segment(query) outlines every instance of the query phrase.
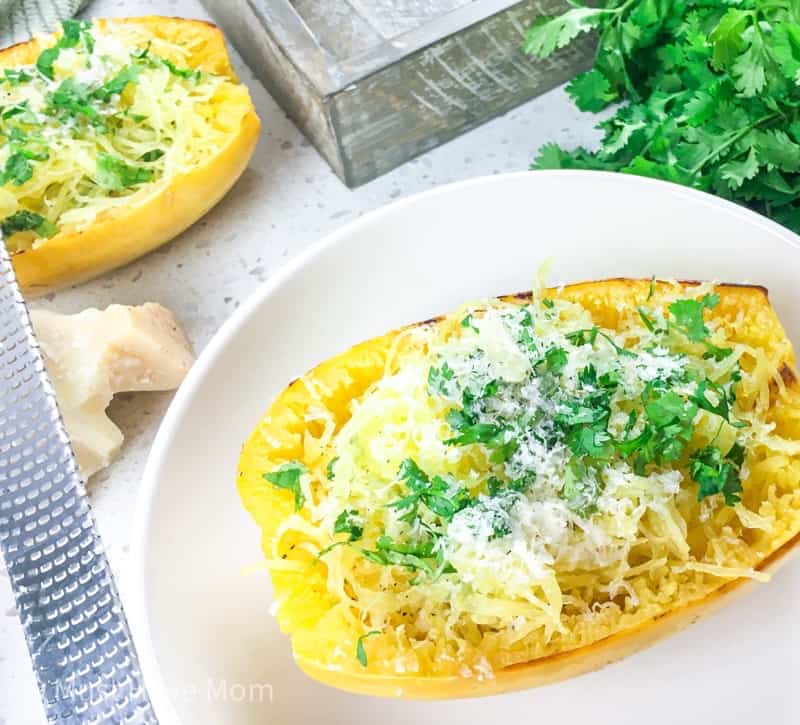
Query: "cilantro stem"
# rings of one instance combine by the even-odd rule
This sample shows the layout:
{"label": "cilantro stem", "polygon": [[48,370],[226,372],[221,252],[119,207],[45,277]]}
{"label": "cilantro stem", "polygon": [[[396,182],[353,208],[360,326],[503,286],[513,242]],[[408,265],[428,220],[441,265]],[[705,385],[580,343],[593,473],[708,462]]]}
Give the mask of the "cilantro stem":
{"label": "cilantro stem", "polygon": [[722,153],[740,140],[752,131],[764,124],[779,118],[780,114],[776,112],[764,116],[742,129],[732,137],[713,149],[688,171],[694,177],[700,172],[704,165]]}

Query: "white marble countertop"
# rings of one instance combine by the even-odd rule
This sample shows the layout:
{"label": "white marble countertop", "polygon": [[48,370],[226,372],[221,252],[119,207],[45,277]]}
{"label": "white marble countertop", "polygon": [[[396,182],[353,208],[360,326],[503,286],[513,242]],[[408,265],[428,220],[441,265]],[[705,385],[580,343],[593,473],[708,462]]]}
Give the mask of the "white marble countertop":
{"label": "white marble countertop", "polygon": [[[592,130],[594,119],[578,112],[561,89],[546,94],[354,191],[346,188],[272,100],[252,74],[237,58],[239,76],[249,87],[262,121],[262,136],[252,161],[237,185],[217,207],[172,243],[119,271],[37,303],[62,312],[75,312],[89,306],[104,307],[110,303],[135,304],[155,300],[173,309],[185,327],[198,353],[233,310],[262,282],[289,259],[319,237],[370,210],[404,196],[461,179],[527,168],[537,147],[551,139],[566,144],[589,143],[598,135]],[[90,481],[89,488],[95,514],[124,598],[130,518],[147,452],[171,396],[166,394],[121,395],[112,404],[111,415],[127,436],[120,459]],[[5,570],[0,569],[0,725],[25,725],[45,722]],[[157,14],[196,18],[208,18],[198,0],[94,0],[86,15],[102,16]]]}

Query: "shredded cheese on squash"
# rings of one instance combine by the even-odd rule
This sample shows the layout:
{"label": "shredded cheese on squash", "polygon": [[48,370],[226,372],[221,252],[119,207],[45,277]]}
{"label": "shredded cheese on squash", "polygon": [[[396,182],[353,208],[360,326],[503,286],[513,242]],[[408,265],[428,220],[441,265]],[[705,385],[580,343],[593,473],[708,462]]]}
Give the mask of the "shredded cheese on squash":
{"label": "shredded cheese on squash", "polygon": [[[264,528],[268,559],[303,562],[298,580],[274,578],[282,627],[292,634],[295,651],[332,669],[361,670],[353,655],[357,637],[371,630],[369,673],[491,677],[499,668],[587,645],[706,596],[732,579],[768,580],[759,563],[800,531],[800,426],[780,419],[799,402],[794,385],[778,385],[781,369],[794,363],[790,348],[771,309],[755,295],[744,312],[722,287],[720,308],[707,316],[709,349],[724,349],[716,358],[699,343],[669,329],[669,305],[688,295],[698,300],[716,288],[660,283],[646,302],[655,330],[648,329],[635,306],[615,299],[599,282],[596,297],[582,289],[550,293],[551,307],[533,306],[532,332],[539,350],[566,349],[557,392],[536,373],[520,342],[522,300],[482,301],[430,324],[414,327],[357,347],[305,376],[280,397],[245,449],[240,468],[242,498]],[[608,430],[618,440],[640,433],[643,423],[630,424],[629,407],[655,380],[675,380],[674,389],[689,396],[700,379],[723,382],[741,369],[729,420],[701,408],[692,421],[692,439],[680,459],[639,470],[630,460],[616,458],[583,474],[591,506],[564,494],[572,454],[565,442],[546,441],[549,424],[563,411],[563,401],[587,388],[585,369],[591,365],[598,376],[611,372],[620,379],[612,399]],[[477,391],[492,380],[502,384],[488,401],[491,414],[514,420],[534,410],[541,420],[503,461],[486,444],[452,445],[454,431],[447,415],[462,397],[464,380]],[[744,449],[741,501],[727,506],[721,495],[700,498],[688,464],[692,453],[712,444],[726,455],[738,442]],[[396,502],[410,492],[398,471],[409,458],[426,474],[465,488],[471,501],[446,520],[424,506],[405,520]],[[401,564],[376,563],[363,554],[383,536],[396,543],[425,539],[432,532],[448,568],[432,577]],[[290,500],[264,482],[262,474],[295,457],[308,466],[301,480],[305,503],[301,512],[289,514]],[[333,531],[338,517],[346,510],[356,511],[360,537],[351,543]],[[534,482],[508,495],[488,492],[490,477],[512,480],[524,473]],[[608,337],[585,345],[574,333],[596,326]],[[770,345],[759,344],[748,313],[769,329]],[[452,374],[431,394],[431,369],[441,370],[444,363]]]}

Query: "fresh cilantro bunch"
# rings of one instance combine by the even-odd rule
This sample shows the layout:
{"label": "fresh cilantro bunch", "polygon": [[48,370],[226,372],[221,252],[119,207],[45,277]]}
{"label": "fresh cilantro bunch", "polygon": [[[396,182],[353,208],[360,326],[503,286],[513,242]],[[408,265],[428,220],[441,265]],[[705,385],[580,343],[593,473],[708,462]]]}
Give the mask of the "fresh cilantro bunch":
{"label": "fresh cilantro bunch", "polygon": [[544,58],[585,32],[597,31],[599,41],[593,69],[578,75],[566,89],[581,110],[597,112],[616,102],[625,102],[611,118],[598,124],[605,134],[599,151],[565,150],[552,143],[540,148],[533,169],[592,169],[616,171],[668,180],[713,193],[745,205],[800,233],[800,33],[800,3],[795,0],[599,0],[597,8],[577,5],[559,17],[540,17],[527,32],[524,49],[529,54]]}

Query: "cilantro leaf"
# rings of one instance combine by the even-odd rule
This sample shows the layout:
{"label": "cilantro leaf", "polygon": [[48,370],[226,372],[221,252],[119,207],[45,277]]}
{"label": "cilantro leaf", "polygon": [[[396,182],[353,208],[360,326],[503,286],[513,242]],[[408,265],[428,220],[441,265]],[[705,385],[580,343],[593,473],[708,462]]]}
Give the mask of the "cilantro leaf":
{"label": "cilantro leaf", "polygon": [[54,80],[54,71],[53,66],[60,53],[61,48],[56,46],[43,50],[38,57],[35,65],[41,74],[50,80]]}
{"label": "cilantro leaf", "polygon": [[[741,500],[742,487],[739,472],[739,465],[732,458],[723,458],[721,451],[718,447],[711,445],[693,453],[690,459],[690,470],[692,478],[699,484],[697,495],[697,501],[718,494],[722,494],[727,505],[731,506]],[[733,451],[736,461],[741,457],[740,450],[737,446]]]}
{"label": "cilantro leaf", "polygon": [[67,19],[62,22],[62,36],[59,41],[60,48],[71,48],[77,46],[81,39],[82,32],[88,30],[91,26],[91,22],[81,20]]}
{"label": "cilantro leaf", "polygon": [[732,64],[732,74],[735,79],[735,86],[743,97],[754,97],[764,89],[767,81],[767,69],[768,57],[761,36],[755,32],[751,37],[751,42],[749,48],[737,57]]}
{"label": "cilantro leaf", "polygon": [[113,96],[121,94],[130,83],[136,83],[140,72],[138,67],[133,64],[128,64],[115,76],[92,92],[92,97],[106,102],[110,101]]}
{"label": "cilantro leaf", "polygon": [[153,149],[148,151],[141,155],[140,160],[146,162],[152,162],[157,160],[161,158],[165,155],[165,151],[161,149]]}
{"label": "cilantro leaf", "polygon": [[33,79],[33,76],[23,69],[15,69],[7,68],[3,70],[3,78],[1,79],[7,82],[12,86],[17,86],[23,83],[27,83]]}
{"label": "cilantro leaf", "polygon": [[356,656],[359,662],[363,667],[367,667],[368,661],[364,645],[364,641],[369,637],[380,634],[380,631],[376,630],[372,630],[360,636],[357,641],[356,650]]}
{"label": "cilantro leaf", "polygon": [[710,336],[710,330],[706,327],[703,316],[704,309],[713,309],[719,301],[719,296],[715,294],[707,294],[700,300],[684,299],[675,301],[669,305],[669,310],[675,320],[675,324],[680,327],[690,341],[697,342],[702,342]]}
{"label": "cilantro leaf", "polygon": [[456,513],[469,504],[471,498],[466,489],[462,488],[438,475],[431,478],[421,470],[414,460],[409,458],[402,462],[398,472],[398,479],[403,480],[412,493],[388,504],[388,506],[405,512],[400,519],[412,523],[418,516],[418,508],[421,503],[431,511],[446,521],[450,521]]}
{"label": "cilantro leaf", "polygon": [[334,526],[334,533],[345,533],[349,535],[349,541],[355,541],[361,538],[363,534],[363,521],[356,511],[347,509],[341,512],[335,521]]}
{"label": "cilantro leaf", "polygon": [[[475,423],[468,425],[461,425],[458,436],[445,440],[445,445],[467,445],[479,443],[486,444],[490,446],[498,445],[504,443],[505,428],[493,423]],[[453,418],[447,420],[452,424]]]}
{"label": "cilantro leaf", "polygon": [[560,374],[567,364],[568,360],[567,353],[563,348],[555,347],[548,350],[545,354],[544,362],[546,368],[551,374],[556,375]]}
{"label": "cilantro leaf", "polygon": [[94,40],[89,32],[91,21],[64,20],[62,24],[62,34],[55,45],[42,51],[36,61],[36,66],[40,73],[49,80],[54,80],[54,64],[62,49],[76,47],[83,37],[85,47],[90,55],[94,50]]}
{"label": "cilantro leaf", "polygon": [[[434,573],[433,566],[417,553],[417,548],[407,547],[410,551],[403,551],[400,545],[394,545],[388,541],[388,537],[382,537],[377,542],[378,548],[374,550],[366,549],[360,549],[363,556],[368,560],[374,563],[385,566],[397,565],[413,571],[420,571],[430,576]],[[429,555],[433,554],[431,550]]]}
{"label": "cilantro leaf", "polygon": [[712,63],[715,68],[722,69],[729,67],[745,47],[745,41],[743,37],[744,30],[748,27],[751,16],[750,12],[736,8],[729,8],[722,16],[709,35],[713,50]]}
{"label": "cilantro leaf", "polygon": [[97,110],[91,105],[92,95],[91,89],[88,85],[76,82],[73,78],[68,78],[61,82],[56,90],[47,95],[48,107],[65,119],[82,115],[91,120],[97,119],[99,115]]}
{"label": "cilantro leaf", "polygon": [[201,77],[203,72],[190,68],[181,68],[175,65],[174,63],[167,59],[161,59],[161,61],[165,67],[167,67],[171,74],[177,77],[187,80],[192,80],[196,83]]}
{"label": "cilantro leaf", "polygon": [[454,372],[445,361],[439,369],[433,366],[429,369],[427,381],[429,394],[434,395],[447,396],[449,387],[448,383],[454,379]]}
{"label": "cilantro leaf", "polygon": [[800,144],[793,141],[785,131],[777,129],[755,131],[752,135],[753,142],[758,151],[760,160],[782,171],[789,172],[800,172]]}
{"label": "cilantro leaf", "polygon": [[133,186],[151,181],[154,173],[148,169],[127,164],[122,159],[107,153],[100,153],[97,159],[97,174],[96,179],[98,184],[112,191],[120,191]]}
{"label": "cilantro leaf", "polygon": [[460,325],[463,328],[469,329],[477,333],[479,332],[478,328],[473,324],[473,316],[470,312],[461,320]]}
{"label": "cilantro leaf", "polygon": [[618,97],[612,90],[607,78],[596,68],[577,75],[567,86],[567,91],[579,109],[583,111],[594,112],[599,112]]}
{"label": "cilantro leaf", "polygon": [[782,71],[787,79],[796,83],[800,80],[800,25],[788,22],[775,23],[771,36],[772,40],[771,51],[779,64]]}
{"label": "cilantro leaf", "polygon": [[0,228],[4,237],[7,238],[18,232],[31,230],[36,232],[41,237],[48,238],[54,235],[56,231],[55,226],[50,222],[39,214],[26,210],[22,210],[4,218],[0,224]]}
{"label": "cilantro leaf", "polygon": [[12,180],[15,185],[20,186],[29,180],[33,174],[33,169],[25,154],[20,151],[16,151],[9,156],[6,160],[0,181],[3,185]]}
{"label": "cilantro leaf", "polygon": [[596,475],[591,470],[577,458],[572,458],[566,468],[564,482],[560,495],[566,502],[569,508],[582,517],[587,518],[597,510],[597,501],[602,491],[602,484]]}
{"label": "cilantro leaf", "polygon": [[728,182],[728,186],[732,191],[740,188],[745,181],[754,178],[758,173],[760,166],[756,154],[755,148],[751,147],[746,156],[742,158],[730,160],[720,165],[719,172],[722,178]]}
{"label": "cilantro leaf", "polygon": [[300,482],[300,476],[309,472],[305,465],[298,461],[292,461],[287,463],[282,464],[279,468],[272,472],[264,474],[263,478],[277,488],[288,490],[294,494],[295,510],[298,511],[304,506],[305,499]]}
{"label": "cilantro leaf", "polygon": [[538,17],[527,32],[523,48],[524,52],[541,57],[546,57],[554,51],[567,45],[579,35],[590,31],[595,27],[597,22],[607,11],[600,9],[581,7],[576,7],[557,17],[543,15]]}

